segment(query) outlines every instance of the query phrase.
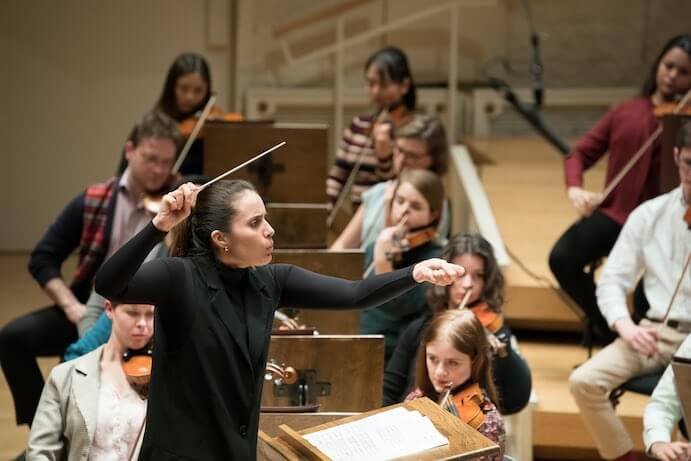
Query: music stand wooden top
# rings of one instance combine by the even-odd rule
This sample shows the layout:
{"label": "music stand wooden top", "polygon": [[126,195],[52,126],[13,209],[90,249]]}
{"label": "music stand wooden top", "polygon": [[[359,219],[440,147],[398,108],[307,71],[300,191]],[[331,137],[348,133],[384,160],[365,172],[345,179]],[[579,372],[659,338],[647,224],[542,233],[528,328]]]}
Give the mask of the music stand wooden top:
{"label": "music stand wooden top", "polygon": [[440,408],[437,404],[426,398],[415,400],[322,424],[302,431],[296,431],[284,424],[279,427],[283,434],[273,438],[263,435],[262,440],[286,456],[285,459],[308,459],[316,461],[326,461],[330,459],[301,436],[357,420],[402,406],[409,410],[416,410],[430,419],[439,432],[449,439],[449,445],[439,447],[402,458],[397,458],[398,461],[407,461],[418,460],[422,461],[441,460],[468,460],[495,454],[500,450],[498,446],[455,416]]}

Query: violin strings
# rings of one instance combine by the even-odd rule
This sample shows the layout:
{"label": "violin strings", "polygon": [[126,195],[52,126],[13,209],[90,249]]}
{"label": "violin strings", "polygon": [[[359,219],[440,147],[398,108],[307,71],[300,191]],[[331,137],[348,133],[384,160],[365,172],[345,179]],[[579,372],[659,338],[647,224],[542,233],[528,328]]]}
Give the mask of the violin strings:
{"label": "violin strings", "polygon": [[286,141],[283,141],[270,148],[246,161],[222,174],[202,185],[198,190],[199,193],[207,187],[231,174],[241,169],[246,166],[270,153],[286,144]]}

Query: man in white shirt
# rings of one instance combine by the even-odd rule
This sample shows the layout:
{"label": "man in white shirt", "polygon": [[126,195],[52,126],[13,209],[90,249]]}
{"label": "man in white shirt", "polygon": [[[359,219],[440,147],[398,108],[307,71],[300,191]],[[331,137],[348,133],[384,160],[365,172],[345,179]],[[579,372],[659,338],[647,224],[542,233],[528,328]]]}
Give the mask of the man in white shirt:
{"label": "man in white shirt", "polygon": [[[681,418],[681,401],[675,385],[674,370],[669,364],[656,388],[645,410],[644,419],[644,431],[643,436],[647,454],[662,461],[683,461],[691,459],[691,445],[687,442],[672,442],[671,437],[675,426]],[[691,334],[684,341],[675,355],[682,358],[691,359]],[[686,421],[687,429],[691,421]]]}
{"label": "man in white shirt", "polygon": [[[616,340],[574,371],[570,378],[570,387],[585,423],[603,458],[634,461],[633,442],[624,425],[617,417],[608,397],[611,391],[632,378],[663,370],[669,363],[674,353],[691,330],[691,277],[687,272],[682,278],[682,272],[691,249],[691,231],[684,217],[691,204],[691,121],[680,130],[674,154],[682,185],[668,193],[643,203],[630,214],[605,265],[597,290],[598,305],[608,324],[619,336]],[[650,306],[645,318],[637,326],[632,320],[627,307],[626,297],[640,271],[644,271],[643,280],[646,297]],[[682,281],[672,307],[667,325],[662,325],[677,282],[681,277]]]}

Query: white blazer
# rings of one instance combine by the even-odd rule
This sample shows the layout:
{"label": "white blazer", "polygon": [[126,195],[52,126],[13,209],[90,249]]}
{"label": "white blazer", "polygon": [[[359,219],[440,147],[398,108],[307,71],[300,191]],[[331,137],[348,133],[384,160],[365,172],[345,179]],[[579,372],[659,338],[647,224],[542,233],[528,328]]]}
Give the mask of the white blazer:
{"label": "white blazer", "polygon": [[93,351],[79,358],[60,364],[53,369],[44,387],[30,433],[27,452],[27,460],[36,461],[69,459],[70,460],[87,460],[96,425],[98,400],[100,385],[100,361],[103,345]]}

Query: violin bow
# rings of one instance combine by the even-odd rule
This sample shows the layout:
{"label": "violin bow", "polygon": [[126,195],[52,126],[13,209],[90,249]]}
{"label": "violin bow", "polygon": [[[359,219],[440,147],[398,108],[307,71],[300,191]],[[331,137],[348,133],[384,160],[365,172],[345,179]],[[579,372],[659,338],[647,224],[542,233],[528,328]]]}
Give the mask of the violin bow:
{"label": "violin bow", "polygon": [[137,436],[127,459],[129,461],[133,461],[135,453],[137,452],[137,448],[140,447],[143,440],[143,435],[146,424],[146,414],[145,414],[141,424],[138,431]]}
{"label": "violin bow", "polygon": [[[346,198],[349,196],[357,174],[364,159],[365,150],[361,150],[358,155],[357,159],[346,180],[329,215],[326,220],[327,228],[331,228],[338,212],[345,202]],[[372,132],[376,124],[381,122],[388,113],[388,109],[384,108],[378,115],[372,126]],[[370,133],[369,139],[373,141],[373,133]]]}
{"label": "violin bow", "polygon": [[283,141],[253,157],[239,165],[221,174],[199,187],[198,192],[200,192],[204,189],[216,182],[237,171],[259,159],[267,155],[277,149],[285,145],[287,141]]}
{"label": "violin bow", "polygon": [[439,404],[440,408],[445,408],[446,404],[447,404],[451,394],[452,388],[453,388],[452,383],[449,383],[447,388]]}
{"label": "violin bow", "polygon": [[674,301],[678,293],[685,275],[688,269],[691,264],[691,251],[690,251],[680,276],[676,284],[675,289],[673,293],[669,303],[662,323],[666,326],[669,320],[669,319]]}
{"label": "violin bow", "polygon": [[465,308],[469,300],[471,294],[471,290],[468,290],[464,296],[464,297],[458,307],[459,310],[461,310]]}
{"label": "violin bow", "polygon": [[192,131],[179,155],[177,160],[173,167],[172,174],[176,174],[187,156],[191,147],[208,117],[216,99],[216,95],[211,95]]}
{"label": "violin bow", "polygon": [[[624,177],[633,167],[662,132],[662,125],[659,123],[656,129],[628,162],[609,184],[603,192],[600,201],[601,204],[618,185]],[[691,97],[691,88],[684,96],[674,109],[673,114],[677,114],[689,101]]]}

